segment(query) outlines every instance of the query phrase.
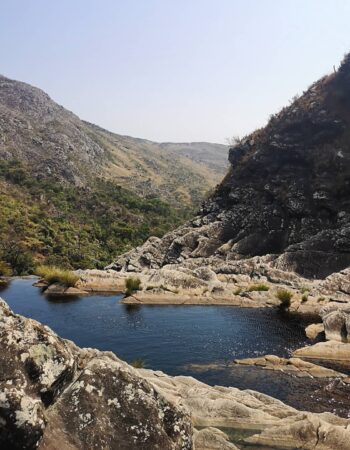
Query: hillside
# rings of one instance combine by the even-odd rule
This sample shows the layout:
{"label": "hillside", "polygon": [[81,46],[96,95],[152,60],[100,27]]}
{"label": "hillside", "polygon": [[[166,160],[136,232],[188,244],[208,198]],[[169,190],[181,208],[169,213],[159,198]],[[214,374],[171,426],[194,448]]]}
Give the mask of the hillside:
{"label": "hillside", "polygon": [[113,134],[101,128],[83,121],[50,99],[43,91],[23,83],[0,77],[0,274],[13,272],[17,274],[32,273],[36,264],[43,262],[76,268],[103,267],[115,256],[143,242],[151,235],[160,236],[184,222],[192,209],[197,207],[207,191],[217,183],[225,171],[227,148],[222,145],[201,143],[187,144],[159,144],[144,140]]}
{"label": "hillside", "polygon": [[256,257],[261,259],[251,259],[250,274],[258,272],[257,260],[260,265],[266,263],[278,269],[295,272],[309,278],[323,278],[350,265],[350,57],[348,55],[337,72],[323,78],[315,83],[289,106],[273,116],[267,126],[246,137],[229,151],[230,170],[196,218],[160,240],[151,240],[142,247],[119,258],[110,266],[118,270],[142,270],[146,268],[159,268],[167,264],[189,267],[208,266],[224,273],[234,273],[249,265],[247,260]]}
{"label": "hillside", "polygon": [[86,187],[97,176],[108,178],[140,195],[150,195],[159,197],[177,206],[185,204],[191,206],[200,202],[206,192],[218,183],[226,172],[227,164],[227,147],[219,144],[200,143],[182,144],[160,144],[145,140],[115,134],[80,119],[75,115],[56,103],[44,92],[27,84],[0,76],[0,158],[7,160],[16,159],[26,163],[32,173],[41,177],[49,176],[58,180]]}

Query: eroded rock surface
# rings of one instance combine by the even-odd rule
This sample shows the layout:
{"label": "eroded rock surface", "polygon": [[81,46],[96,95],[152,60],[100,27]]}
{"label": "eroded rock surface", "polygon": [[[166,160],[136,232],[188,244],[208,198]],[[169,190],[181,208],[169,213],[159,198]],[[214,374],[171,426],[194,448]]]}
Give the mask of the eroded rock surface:
{"label": "eroded rock surface", "polygon": [[0,447],[5,449],[33,449],[39,446],[44,449],[51,450],[55,448],[81,450],[96,448],[115,449],[129,449],[140,448],[152,450],[192,449],[192,425],[188,414],[182,409],[169,402],[132,368],[111,353],[105,353],[89,349],[79,349],[73,344],[60,338],[48,328],[35,321],[14,315],[3,301],[0,303]]}

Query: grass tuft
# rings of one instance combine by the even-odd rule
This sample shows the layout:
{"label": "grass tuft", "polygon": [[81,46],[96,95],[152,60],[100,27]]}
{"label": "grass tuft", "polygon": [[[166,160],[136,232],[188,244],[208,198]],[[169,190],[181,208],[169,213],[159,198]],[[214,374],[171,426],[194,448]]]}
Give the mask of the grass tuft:
{"label": "grass tuft", "polygon": [[133,293],[141,289],[141,281],[139,278],[133,277],[129,277],[131,278],[127,278],[125,285],[126,285],[126,295],[129,296]]}
{"label": "grass tuft", "polygon": [[290,307],[291,303],[291,299],[293,295],[291,292],[285,289],[278,289],[276,296],[280,301],[280,307],[283,309],[287,309]]}
{"label": "grass tuft", "polygon": [[143,359],[140,358],[136,359],[129,364],[135,368],[144,368],[145,366],[145,361]]}
{"label": "grass tuft", "polygon": [[41,265],[36,268],[36,274],[42,278],[50,284],[55,283],[59,283],[67,287],[73,287],[78,282],[79,278],[75,273],[69,270],[60,268],[55,266],[49,266]]}
{"label": "grass tuft", "polygon": [[266,284],[260,283],[259,284],[255,284],[250,286],[248,290],[249,292],[258,291],[268,291],[269,289],[269,288]]}

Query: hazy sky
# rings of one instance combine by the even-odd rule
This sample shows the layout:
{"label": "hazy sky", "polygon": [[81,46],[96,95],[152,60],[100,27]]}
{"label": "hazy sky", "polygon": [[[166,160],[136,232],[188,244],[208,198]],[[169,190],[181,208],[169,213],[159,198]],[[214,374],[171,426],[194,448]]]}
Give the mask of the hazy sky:
{"label": "hazy sky", "polygon": [[56,101],[74,112],[82,118],[119,133],[161,141],[202,141],[223,142],[232,135],[243,135],[264,124],[271,113],[276,112],[296,93],[300,93],[319,77],[333,70],[350,47],[350,0],[0,0],[0,37],[1,73],[6,76],[30,83],[43,89]]}

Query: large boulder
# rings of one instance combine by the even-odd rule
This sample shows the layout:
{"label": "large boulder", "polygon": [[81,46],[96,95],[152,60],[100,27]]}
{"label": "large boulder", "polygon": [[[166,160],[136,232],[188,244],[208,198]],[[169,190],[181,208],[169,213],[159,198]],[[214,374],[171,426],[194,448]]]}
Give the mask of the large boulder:
{"label": "large boulder", "polygon": [[60,338],[49,328],[35,321],[14,314],[1,299],[0,308],[0,449],[33,449],[38,447],[49,450],[57,449],[82,450],[97,448],[122,450],[140,448],[147,450],[192,449],[192,425],[188,414],[182,408],[171,403],[134,369],[112,354],[90,349],[80,349],[73,344]]}

